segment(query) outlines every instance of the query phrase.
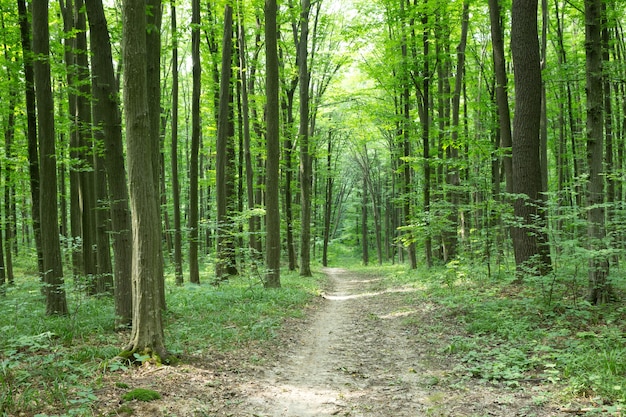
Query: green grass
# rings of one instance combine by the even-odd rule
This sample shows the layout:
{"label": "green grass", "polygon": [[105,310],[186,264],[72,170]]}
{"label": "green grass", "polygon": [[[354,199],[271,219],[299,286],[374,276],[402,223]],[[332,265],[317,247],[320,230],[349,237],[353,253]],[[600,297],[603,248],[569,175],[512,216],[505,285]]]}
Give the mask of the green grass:
{"label": "green grass", "polygon": [[[44,302],[36,276],[25,274],[17,274],[15,286],[9,287],[5,297],[0,298],[0,416],[17,415],[51,415],[92,416],[91,405],[98,399],[93,393],[102,383],[103,373],[126,369],[128,365],[115,358],[127,341],[128,333],[115,332],[113,302],[110,297],[88,297],[69,279],[66,285],[70,314],[66,317],[46,317]],[[322,280],[319,275],[312,279],[299,278],[296,274],[282,273],[283,288],[279,290],[265,290],[258,280],[246,277],[235,278],[219,286],[209,284],[176,286],[172,277],[167,276],[166,295],[168,308],[164,316],[166,346],[172,353],[185,356],[201,356],[216,351],[228,351],[243,347],[250,343],[262,343],[273,339],[284,320],[289,317],[301,317],[305,306],[319,291]]]}
{"label": "green grass", "polygon": [[[440,353],[454,357],[459,364],[453,373],[457,381],[470,381],[517,386],[527,381],[539,381],[545,384],[553,384],[558,400],[563,402],[576,401],[584,403],[588,409],[611,406],[615,408],[626,404],[626,309],[621,302],[595,307],[584,301],[585,275],[565,268],[546,278],[527,278],[523,285],[515,284],[512,274],[503,273],[489,279],[484,265],[463,262],[452,265],[409,271],[403,266],[372,267],[368,270],[386,275],[386,285],[412,285],[422,290],[415,293],[413,303],[434,302],[438,307],[433,314],[438,314],[441,320],[433,326],[452,321],[457,329],[456,334],[450,334],[451,329],[437,330],[448,335],[447,347]],[[624,293],[624,280],[618,276],[613,278],[613,283],[619,295]],[[406,323],[418,329],[422,323]]]}

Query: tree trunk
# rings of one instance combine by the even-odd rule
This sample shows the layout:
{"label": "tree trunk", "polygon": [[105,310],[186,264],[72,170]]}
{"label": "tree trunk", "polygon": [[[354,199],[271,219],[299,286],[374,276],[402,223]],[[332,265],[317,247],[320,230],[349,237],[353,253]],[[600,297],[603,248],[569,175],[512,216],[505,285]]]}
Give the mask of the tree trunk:
{"label": "tree trunk", "polygon": [[89,66],[87,53],[86,22],[83,0],[76,0],[74,4],[74,28],[76,32],[76,46],[74,54],[75,64],[73,82],[77,92],[75,112],[74,117],[76,141],[79,147],[78,153],[80,160],[80,171],[78,175],[81,213],[81,219],[83,266],[83,272],[87,280],[87,289],[90,295],[98,293],[97,260],[96,215],[95,177],[94,171],[92,123],[91,110],[89,100],[91,96]]}
{"label": "tree trunk", "polygon": [[361,220],[361,229],[362,251],[362,262],[365,267],[369,264],[369,241],[368,234],[369,236],[368,221],[368,185],[367,176],[363,172],[362,195]]}
{"label": "tree trunk", "polygon": [[132,248],[131,217],[125,163],[118,89],[113,66],[111,47],[107,24],[101,0],[86,1],[90,32],[90,42],[92,57],[92,69],[93,117],[94,125],[99,127],[95,133],[104,143],[106,176],[111,200],[110,207],[114,260],[114,288],[116,327],[125,327],[130,325],[132,320]]}
{"label": "tree trunk", "polygon": [[[160,217],[160,208],[161,200],[160,193],[161,153],[161,130],[160,126],[161,118],[161,68],[160,64],[161,52],[161,25],[162,17],[161,0],[146,0],[146,23],[147,27],[146,34],[147,88],[150,137],[149,150],[152,154],[154,193],[157,209]],[[157,274],[158,282],[159,300],[162,310],[166,309],[165,291],[163,247],[160,242],[158,246],[158,269]],[[162,228],[162,222],[160,221],[154,226],[158,227],[159,236],[163,237]]]}
{"label": "tree trunk", "polygon": [[[171,132],[171,165],[173,205],[174,227],[174,253],[175,275],[176,285],[183,285],[182,242],[181,221],[180,198],[180,185],[178,175],[178,121],[179,91],[178,48],[178,38],[176,8],[176,2],[172,0],[171,5],[172,56],[172,109]],[[198,261],[196,247],[196,266]],[[199,271],[197,274],[199,280]],[[199,52],[194,49],[194,52]]]}
{"label": "tree trunk", "polygon": [[513,175],[513,190],[515,194],[526,196],[523,198],[517,197],[514,202],[514,211],[519,223],[511,229],[517,269],[520,274],[530,273],[544,275],[550,271],[551,265],[547,234],[545,230],[545,214],[541,195],[542,191],[539,130],[541,115],[541,77],[537,19],[538,0],[514,0],[512,11],[511,48],[515,69],[514,73],[516,90],[515,99],[515,115],[513,123],[513,146],[512,153]]}
{"label": "tree trunk", "polygon": [[234,183],[235,178],[234,174],[235,164],[233,139],[234,133],[232,79],[232,62],[233,58],[232,47],[233,22],[232,15],[233,11],[231,6],[226,4],[224,14],[224,30],[222,52],[222,61],[220,85],[220,94],[218,124],[216,156],[217,242],[216,277],[218,281],[226,280],[230,276],[237,274],[234,240],[234,227],[232,215],[236,207]]}
{"label": "tree trunk", "polygon": [[469,1],[465,0],[463,3],[461,37],[457,50],[457,55],[456,74],[453,94],[452,95],[452,132],[451,139],[452,143],[449,149],[449,153],[450,159],[448,167],[447,181],[450,188],[449,192],[451,207],[449,217],[449,229],[444,234],[444,254],[443,258],[446,263],[456,256],[457,252],[459,220],[459,207],[461,202],[460,177],[460,173],[462,164],[459,155],[459,143],[460,117],[460,105],[464,74],[465,72],[465,53],[469,23]]}
{"label": "tree trunk", "polygon": [[[430,122],[429,118],[430,96],[430,77],[426,74],[430,73],[429,41],[428,16],[424,15],[422,22],[424,26],[423,33],[424,75],[422,86],[422,110],[420,116],[422,128],[423,153],[424,163],[424,180],[423,191],[424,211],[427,215],[430,211],[431,179],[430,150]],[[433,263],[432,258],[432,239],[429,230],[425,239],[425,254],[427,266],[431,267]]]}
{"label": "tree trunk", "polygon": [[591,303],[600,304],[608,302],[612,295],[612,288],[608,281],[609,263],[607,256],[601,252],[606,249],[603,241],[606,236],[605,225],[604,193],[603,140],[603,76],[601,31],[602,27],[602,0],[585,0],[585,40],[586,62],[587,124],[587,156],[589,168],[589,177],[587,185],[588,224],[587,233],[591,255],[589,262],[589,291],[588,298]]}
{"label": "tree trunk", "polygon": [[46,299],[46,314],[51,315],[64,315],[68,313],[64,284],[58,226],[58,218],[56,176],[56,163],[54,105],[51,85],[49,51],[48,0],[41,0],[33,4],[33,51],[35,55],[34,68],[39,134],[40,165],[41,173],[40,192],[41,224],[44,276]]}
{"label": "tree trunk", "polygon": [[[16,247],[16,231],[14,227],[16,219],[15,200],[15,196],[14,161],[16,157],[13,150],[13,144],[15,133],[15,112],[17,97],[17,93],[11,85],[10,96],[8,106],[8,115],[5,127],[4,135],[5,139],[5,153],[6,159],[4,171],[5,175],[4,190],[4,220],[3,224],[5,234],[6,262],[2,262],[3,274],[3,278],[5,274],[7,280],[10,285],[14,284],[13,259],[13,252]],[[6,39],[3,41],[5,61],[10,62],[6,41]],[[7,79],[10,83],[12,77],[7,67]],[[2,18],[2,30],[6,29]],[[4,252],[0,250],[0,257],[2,257]],[[5,279],[0,279],[1,283]]]}
{"label": "tree trunk", "polygon": [[279,101],[279,70],[277,40],[277,0],[265,0],[265,36],[266,58],[266,94],[267,98],[266,117],[266,222],[266,264],[265,287],[270,288],[280,287],[280,260],[281,250],[280,227],[279,186],[280,152]]}
{"label": "tree trunk", "polygon": [[[403,168],[402,172],[403,194],[403,208],[404,221],[407,226],[413,222],[412,186],[412,169],[409,162],[411,157],[411,127],[412,127],[410,99],[410,68],[412,64],[409,60],[408,42],[408,38],[406,34],[407,29],[403,27],[402,44],[402,56],[403,60],[402,77],[402,95],[400,100],[402,105],[402,144]],[[410,269],[417,269],[417,259],[415,239],[411,230],[408,227],[405,236],[409,260]],[[401,13],[403,20],[406,20],[405,13],[404,0],[401,4]],[[414,19],[409,19],[410,24],[414,23]],[[407,22],[403,22],[403,26],[405,26]]]}
{"label": "tree trunk", "polygon": [[508,193],[512,193],[512,184],[513,186],[512,173],[511,151],[512,143],[511,124],[508,93],[508,82],[505,61],[501,9],[499,0],[489,0],[489,8],[494,65],[496,81],[496,100],[498,112],[498,118],[500,130],[500,148],[504,150],[503,161],[505,175],[506,189]]}
{"label": "tree trunk", "polygon": [[43,257],[41,233],[40,211],[39,160],[37,138],[37,121],[34,82],[34,75],[31,44],[31,29],[28,18],[28,12],[25,0],[17,0],[19,17],[24,69],[26,114],[27,124],[29,175],[31,194],[31,212],[37,255],[37,260],[39,273],[43,275]]}
{"label": "tree trunk", "polygon": [[[83,257],[82,230],[82,218],[80,176],[80,170],[75,167],[69,166],[70,210],[70,226],[68,248],[71,253],[72,265],[72,272],[75,277],[85,276],[85,269]],[[72,0],[59,0],[63,19],[64,31],[66,35],[64,42],[64,58],[67,74],[66,79],[67,85],[75,87],[75,59],[74,53],[76,49],[75,40],[75,29],[74,7]],[[78,94],[76,88],[72,88],[68,93],[68,110],[70,122],[69,133],[69,156],[71,160],[77,161],[81,160],[78,130],[78,124],[76,118],[77,98]]]}
{"label": "tree trunk", "polygon": [[199,26],[200,22],[200,0],[192,0],[192,44],[192,75],[193,79],[192,96],[192,130],[190,156],[189,171],[189,254],[190,282],[199,283],[198,247],[199,241],[199,222],[198,213],[199,207],[198,192],[199,158],[200,136],[201,132],[200,127],[200,105],[201,83],[200,38]]}
{"label": "tree trunk", "polygon": [[332,213],[333,203],[332,205],[333,197],[333,189],[334,181],[332,169],[332,154],[333,149],[332,145],[333,141],[333,134],[331,129],[328,133],[327,154],[326,177],[325,196],[324,215],[323,244],[322,265],[327,268],[328,264],[328,249],[330,238]]}
{"label": "tree trunk", "polygon": [[159,253],[161,244],[160,219],[156,194],[154,153],[149,151],[153,147],[148,109],[148,92],[146,23],[145,2],[141,0],[124,0],[122,13],[123,19],[124,108],[126,119],[127,156],[128,160],[133,239],[132,273],[133,277],[133,316],[131,338],[126,350],[166,358],[167,352],[165,348],[162,321],[162,304],[160,298],[160,286],[163,279]]}
{"label": "tree trunk", "polygon": [[[246,55],[245,33],[243,23],[243,18],[239,17],[240,21],[238,27],[239,64],[239,74],[241,82],[242,113],[244,144],[245,173],[246,185],[247,207],[250,212],[256,208],[254,193],[254,170],[252,160],[250,122],[250,107],[248,91],[248,79],[247,75],[248,71]],[[259,255],[258,250],[257,223],[256,216],[248,215],[248,234],[250,254],[253,260]]]}
{"label": "tree trunk", "polygon": [[301,30],[298,48],[299,85],[300,115],[299,137],[300,145],[300,168],[301,190],[301,223],[300,246],[300,276],[308,277],[312,276],[310,263],[311,247],[311,204],[312,169],[309,139],[309,98],[310,76],[308,65],[308,44],[310,0],[301,0],[301,11],[300,21]]}

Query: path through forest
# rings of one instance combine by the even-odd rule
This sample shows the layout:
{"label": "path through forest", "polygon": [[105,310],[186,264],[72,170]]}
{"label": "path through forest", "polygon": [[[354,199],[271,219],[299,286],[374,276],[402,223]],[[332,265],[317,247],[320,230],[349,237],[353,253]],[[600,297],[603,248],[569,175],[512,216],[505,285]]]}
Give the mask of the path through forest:
{"label": "path through forest", "polygon": [[262,379],[246,381],[241,388],[244,399],[233,415],[250,416],[377,416],[557,416],[557,410],[544,404],[540,408],[541,389],[535,385],[511,389],[470,381],[453,388],[444,383],[452,369],[444,350],[449,335],[432,333],[433,318],[430,313],[434,307],[428,303],[413,304],[415,298],[410,295],[417,289],[409,287],[386,288],[378,277],[358,275],[343,269],[325,269],[331,282],[323,306],[319,309],[292,346],[274,366],[269,367]]}
{"label": "path through forest", "polygon": [[[159,370],[137,371],[132,385],[153,386],[166,393],[164,399],[144,405],[134,404],[134,415],[267,417],[350,416],[389,417],[442,416],[516,416],[553,417],[565,415],[547,399],[546,392],[549,387],[530,382],[512,388],[462,377],[455,370],[455,359],[444,352],[453,334],[462,331],[453,318],[445,319],[445,315],[435,314],[436,305],[426,302],[416,302],[415,287],[388,288],[376,275],[362,275],[342,269],[325,269],[329,283],[323,298],[305,321],[290,323],[282,336],[284,349],[271,352],[247,352],[245,357],[212,357],[210,361]],[[264,357],[256,366],[250,359]]]}

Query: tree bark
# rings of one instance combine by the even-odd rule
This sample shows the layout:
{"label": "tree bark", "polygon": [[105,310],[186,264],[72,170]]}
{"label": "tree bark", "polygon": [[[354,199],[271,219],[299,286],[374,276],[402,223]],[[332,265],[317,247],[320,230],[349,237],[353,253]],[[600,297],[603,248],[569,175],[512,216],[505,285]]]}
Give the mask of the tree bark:
{"label": "tree bark", "polygon": [[300,276],[308,277],[312,276],[310,263],[311,247],[311,204],[312,168],[309,139],[309,98],[310,76],[308,65],[308,46],[309,24],[310,0],[302,0],[300,21],[301,29],[298,47],[299,87],[300,111],[299,139],[300,143],[300,169],[301,191],[301,223],[300,246]]}
{"label": "tree bark", "polygon": [[[180,193],[180,186],[178,168],[178,125],[179,119],[178,115],[179,97],[178,40],[176,0],[171,0],[171,7],[172,55],[172,99],[171,142],[171,165],[173,205],[174,227],[174,252],[175,278],[177,285],[183,285],[182,237],[181,224]],[[196,247],[196,266],[198,261]],[[196,275],[199,281],[199,270]]]}
{"label": "tree bark", "polygon": [[113,240],[114,268],[114,290],[116,327],[128,327],[132,321],[132,247],[131,218],[123,142],[118,88],[113,65],[111,47],[108,29],[103,7],[102,0],[86,1],[86,8],[88,16],[92,64],[93,119],[96,130],[96,137],[104,143],[104,152],[106,175],[110,197],[111,228]]}
{"label": "tree bark", "polygon": [[153,147],[148,109],[147,58],[146,23],[145,2],[141,0],[123,0],[123,25],[124,107],[126,119],[127,155],[128,161],[132,220],[133,250],[132,266],[133,284],[133,317],[130,341],[126,348],[127,352],[137,352],[157,355],[162,359],[167,357],[162,324],[162,304],[160,298],[160,286],[163,279],[159,253],[161,244],[160,219],[156,194],[154,153],[149,151]]}
{"label": "tree bark", "polygon": [[587,157],[589,169],[589,178],[587,184],[587,235],[589,242],[590,255],[588,276],[589,284],[589,291],[588,298],[591,303],[600,304],[608,302],[612,295],[612,288],[608,281],[609,263],[607,256],[601,252],[606,248],[603,241],[606,236],[605,224],[604,193],[604,168],[603,164],[604,148],[603,141],[604,135],[603,83],[602,46],[601,36],[602,24],[602,0],[585,0],[585,35],[586,69],[587,119]]}
{"label": "tree bark", "polygon": [[513,189],[511,151],[512,144],[511,123],[508,94],[508,82],[505,61],[501,8],[499,0],[489,0],[489,10],[491,26],[491,34],[496,84],[495,88],[500,132],[500,148],[505,151],[502,159],[504,165],[506,189],[507,193],[512,193]]}
{"label": "tree bark", "polygon": [[[254,168],[252,162],[251,138],[250,125],[250,104],[248,90],[248,78],[247,74],[249,69],[247,63],[246,54],[245,31],[244,32],[243,18],[239,17],[238,31],[239,61],[239,75],[241,83],[242,114],[244,146],[245,173],[246,187],[247,207],[249,211],[255,210],[256,206],[254,192]],[[257,236],[257,216],[248,215],[248,244],[252,259],[255,259],[259,254],[259,240]]]}
{"label": "tree bark", "polygon": [[28,12],[25,0],[17,0],[19,17],[24,70],[27,130],[29,173],[29,177],[31,193],[31,212],[37,255],[37,260],[39,273],[43,275],[43,258],[40,215],[39,158],[37,139],[37,122],[33,63],[31,45],[31,26],[28,19]]}
{"label": "tree bark", "polygon": [[80,159],[80,170],[78,174],[81,215],[81,228],[83,263],[83,272],[87,280],[87,291],[92,295],[98,292],[97,246],[96,227],[96,206],[93,144],[91,107],[89,101],[91,95],[90,80],[86,33],[86,20],[83,0],[74,0],[74,27],[76,31],[74,56],[75,62],[74,76],[72,81],[77,92],[75,112],[72,116],[76,125],[74,132],[77,137],[76,142],[79,148],[77,153]]}
{"label": "tree bark", "polygon": [[199,244],[199,223],[198,212],[199,208],[198,193],[198,189],[200,134],[200,105],[201,83],[200,40],[199,24],[200,24],[200,0],[192,0],[192,24],[196,25],[192,27],[192,75],[193,79],[192,94],[192,131],[189,170],[189,230],[189,254],[190,282],[199,284],[198,246]]}
{"label": "tree bark", "polygon": [[463,2],[461,38],[457,48],[457,58],[455,82],[452,97],[452,132],[451,139],[452,143],[449,148],[449,155],[450,159],[448,167],[447,180],[450,190],[449,192],[451,205],[449,217],[449,229],[444,234],[444,250],[443,259],[446,263],[456,256],[457,252],[459,220],[459,207],[461,202],[460,177],[461,166],[459,154],[459,149],[461,145],[459,142],[460,118],[460,105],[465,67],[465,52],[466,48],[469,23],[469,0]]}
{"label": "tree bark", "polygon": [[33,51],[36,58],[34,62],[34,77],[37,103],[38,133],[40,156],[41,182],[40,192],[41,210],[40,214],[41,226],[45,290],[46,296],[46,314],[51,315],[64,315],[68,313],[64,284],[58,226],[58,216],[56,178],[57,173],[56,164],[54,105],[51,85],[49,51],[48,0],[39,0],[33,4]]}
{"label": "tree bark", "polygon": [[[161,107],[161,67],[160,63],[161,53],[161,27],[162,19],[161,0],[146,0],[146,36],[147,84],[148,104],[147,108],[149,116],[150,139],[148,150],[152,153],[153,175],[153,185],[155,189],[154,195],[159,218],[161,213],[160,206],[161,202],[160,189],[161,159]],[[157,271],[159,299],[162,309],[166,310],[164,270],[163,246],[160,242],[158,246],[158,265],[159,271]],[[162,239],[162,221],[155,224]]]}
{"label": "tree bark", "polygon": [[225,280],[230,276],[237,275],[234,235],[235,226],[231,215],[236,207],[234,183],[235,178],[234,174],[235,164],[233,139],[234,135],[232,80],[232,67],[233,53],[232,49],[233,21],[233,11],[231,5],[226,5],[224,13],[224,29],[222,53],[222,62],[220,84],[220,94],[216,153],[217,231],[217,248],[216,277],[218,281]]}
{"label": "tree bark", "polygon": [[538,0],[514,0],[512,11],[511,46],[514,65],[514,72],[516,92],[515,97],[515,114],[513,122],[513,146],[512,153],[513,175],[513,192],[519,196],[514,200],[514,211],[518,221],[511,231],[518,273],[545,275],[551,270],[551,262],[547,235],[545,231],[545,213],[541,195],[542,191],[540,149],[541,87],[541,76],[537,18]]}
{"label": "tree bark", "polygon": [[277,40],[277,0],[265,0],[265,36],[266,58],[266,94],[267,98],[266,119],[266,203],[266,262],[265,287],[270,288],[280,287],[280,258],[281,250],[280,227],[279,187],[280,151],[279,104],[279,70]]}

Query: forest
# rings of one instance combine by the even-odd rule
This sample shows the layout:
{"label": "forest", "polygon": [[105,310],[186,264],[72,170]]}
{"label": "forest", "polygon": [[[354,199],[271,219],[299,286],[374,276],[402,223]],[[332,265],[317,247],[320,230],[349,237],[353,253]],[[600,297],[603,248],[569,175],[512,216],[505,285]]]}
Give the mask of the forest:
{"label": "forest", "polygon": [[285,321],[299,319],[324,288],[324,268],[339,266],[381,275],[389,285],[412,285],[459,320],[467,328],[443,350],[465,364],[465,376],[507,385],[536,379],[556,385],[558,402],[580,401],[578,414],[619,413],[626,398],[626,350],[624,334],[626,155],[626,43],[622,25],[626,3],[621,0],[347,0],[58,0],[0,0],[0,67],[0,120],[4,135],[0,155],[0,415],[98,415],[96,386],[116,372],[131,372],[134,364],[174,365],[203,350],[202,343],[229,353],[251,343],[272,343]]}

